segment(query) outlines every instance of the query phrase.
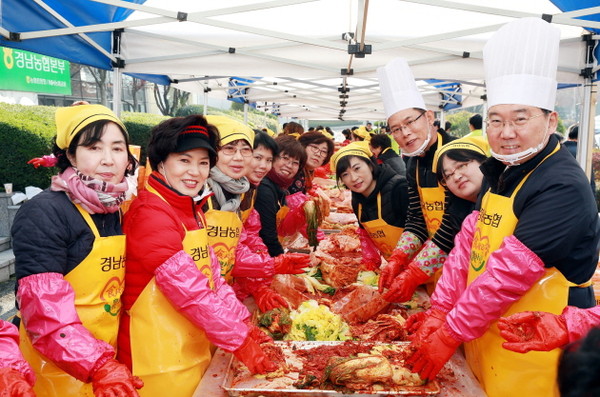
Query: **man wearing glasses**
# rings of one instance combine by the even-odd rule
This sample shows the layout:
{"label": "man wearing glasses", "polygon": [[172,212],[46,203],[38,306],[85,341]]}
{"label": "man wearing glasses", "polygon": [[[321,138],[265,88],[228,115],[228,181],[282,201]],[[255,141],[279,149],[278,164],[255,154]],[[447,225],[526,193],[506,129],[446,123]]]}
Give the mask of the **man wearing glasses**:
{"label": "man wearing glasses", "polygon": [[379,284],[380,293],[387,289],[382,298],[392,302],[404,302],[410,300],[418,285],[428,282],[428,290],[432,291],[448,253],[454,245],[454,236],[458,231],[463,220],[473,210],[473,204],[449,194],[438,182],[433,166],[434,153],[445,144],[455,139],[442,130],[438,131],[433,125],[434,121],[434,113],[426,109],[422,96],[418,90],[411,71],[406,61],[401,58],[397,58],[378,70],[380,88],[389,127],[393,137],[400,147],[403,156],[408,157],[407,172],[409,203],[406,226],[386,267],[382,271]]}
{"label": "man wearing glasses", "polygon": [[590,281],[598,262],[598,243],[600,239],[598,211],[587,178],[575,160],[553,134],[559,119],[554,109],[557,83],[556,78],[560,31],[540,18],[523,18],[505,25],[488,41],[483,51],[489,111],[486,131],[492,155],[481,167],[489,186],[480,197],[479,209],[466,219],[445,265],[444,273],[432,297],[432,312],[421,325],[413,342],[418,351],[408,360],[423,378],[433,379],[459,345],[465,343],[466,359],[489,397],[510,395],[543,396],[558,395],[555,379],[560,349],[522,354],[504,349],[497,325],[497,319],[522,311],[544,311],[559,315],[568,305],[584,308],[594,306],[595,300]]}

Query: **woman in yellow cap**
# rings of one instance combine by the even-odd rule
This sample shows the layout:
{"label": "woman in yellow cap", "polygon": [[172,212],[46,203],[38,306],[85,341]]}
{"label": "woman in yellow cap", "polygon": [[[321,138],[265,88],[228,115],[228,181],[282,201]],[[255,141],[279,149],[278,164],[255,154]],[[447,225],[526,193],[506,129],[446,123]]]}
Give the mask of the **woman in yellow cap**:
{"label": "woman in yellow cap", "polygon": [[[478,195],[482,188],[483,175],[479,167],[488,156],[489,147],[486,141],[480,137],[469,137],[452,141],[442,146],[435,154],[433,161],[433,169],[436,173],[439,183],[444,186],[450,196],[448,211],[456,216],[452,220],[457,223],[456,227],[459,228],[464,219],[472,212]],[[424,283],[429,277],[425,272],[438,265],[441,258],[440,256],[430,256],[426,261],[414,260],[397,276],[384,296],[385,299],[392,300],[403,299],[406,295],[410,297],[419,284]]]}
{"label": "woman in yellow cap", "polygon": [[106,106],[85,104],[66,108],[59,108],[56,112],[57,134],[53,151],[60,173],[52,178],[51,187],[23,204],[16,216],[12,232],[17,279],[21,342],[23,354],[35,371],[37,379],[35,391],[38,396],[68,396],[83,395],[108,396],[137,396],[143,382],[133,377],[128,369],[114,359],[118,331],[124,278],[125,238],[121,229],[119,206],[125,199],[127,184],[125,176],[134,172],[137,163],[128,149],[128,135],[122,122]]}
{"label": "woman in yellow cap", "polygon": [[243,225],[243,213],[251,211],[249,203],[245,201],[246,208],[242,208],[242,197],[250,188],[250,182],[245,178],[252,161],[253,145],[255,132],[249,127],[235,120],[225,116],[207,116],[207,122],[217,128],[220,136],[220,147],[217,153],[217,161],[211,168],[207,186],[213,194],[207,201],[203,209],[206,215],[208,228],[209,243],[214,249],[222,268],[221,273],[230,284],[232,280],[232,272],[235,261],[235,248],[239,240]]}
{"label": "woman in yellow cap", "polygon": [[211,359],[211,347],[216,346],[231,352],[253,372],[264,372],[275,369],[254,338],[265,334],[252,332],[257,328],[247,323],[251,314],[237,299],[232,289],[220,274],[221,267],[208,241],[209,230],[201,208],[207,195],[205,184],[211,166],[216,162],[219,135],[215,127],[208,124],[204,116],[192,115],[167,119],[152,129],[148,155],[153,171],[149,177],[146,187],[133,202],[125,216],[124,229],[127,235],[127,267],[124,297],[124,313],[119,334],[119,358],[144,380],[146,387],[141,396],[192,396]]}
{"label": "woman in yellow cap", "polygon": [[352,191],[352,206],[359,222],[358,234],[360,238],[363,263],[371,270],[378,268],[381,263],[381,254],[387,259],[392,252],[404,228],[408,203],[407,183],[405,178],[399,175],[387,164],[377,165],[371,160],[371,154],[365,142],[354,142],[337,151],[332,158],[331,167],[335,173],[337,180]]}

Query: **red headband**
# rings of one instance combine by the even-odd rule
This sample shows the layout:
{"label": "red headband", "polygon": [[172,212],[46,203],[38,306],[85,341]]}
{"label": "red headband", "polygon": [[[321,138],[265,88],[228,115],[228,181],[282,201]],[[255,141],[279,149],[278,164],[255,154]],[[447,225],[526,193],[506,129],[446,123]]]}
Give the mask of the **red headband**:
{"label": "red headband", "polygon": [[204,135],[208,138],[208,131],[206,127],[198,125],[190,125],[185,128],[179,135],[189,134],[194,133],[199,133]]}

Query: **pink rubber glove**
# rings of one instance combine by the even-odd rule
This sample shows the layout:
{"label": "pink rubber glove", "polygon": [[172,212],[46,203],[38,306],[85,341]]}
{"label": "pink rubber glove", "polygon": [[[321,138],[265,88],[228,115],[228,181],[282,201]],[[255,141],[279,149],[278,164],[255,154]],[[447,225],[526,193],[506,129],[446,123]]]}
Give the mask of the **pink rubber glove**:
{"label": "pink rubber glove", "polygon": [[32,159],[27,162],[27,164],[32,164],[36,169],[41,166],[44,167],[52,167],[56,165],[58,161],[58,159],[52,154],[50,155],[45,155],[41,157],[35,158]]}
{"label": "pink rubber glove", "polygon": [[241,362],[245,365],[252,374],[272,372],[277,369],[276,365],[266,356],[259,345],[254,340],[251,336],[248,336],[242,344],[237,350],[233,351],[233,355]]}
{"label": "pink rubber glove", "polygon": [[31,385],[27,381],[23,375],[18,371],[9,367],[0,368],[0,396],[15,397],[35,397],[35,394]]}
{"label": "pink rubber glove", "polygon": [[394,279],[399,275],[401,271],[405,269],[409,262],[409,257],[403,250],[395,249],[392,254],[388,260],[387,266],[383,268],[380,275],[378,287],[379,287],[379,294],[383,293],[383,289],[389,289]]}
{"label": "pink rubber glove", "polygon": [[389,302],[405,302],[411,299],[412,296],[418,286],[426,282],[430,277],[427,273],[423,272],[416,264],[411,263],[405,271],[395,278],[387,292],[383,294],[382,298]]}
{"label": "pink rubber glove", "polygon": [[274,262],[275,274],[300,274],[304,273],[304,268],[305,268],[310,266],[310,255],[306,254],[298,253],[285,253],[274,258]]}
{"label": "pink rubber glove", "polygon": [[451,335],[444,325],[437,330],[417,348],[416,352],[411,355],[405,362],[412,367],[413,372],[417,372],[422,379],[433,380],[445,364],[452,356],[461,343]]}
{"label": "pink rubber glove", "polygon": [[124,365],[113,359],[108,359],[92,376],[92,384],[95,397],[138,397],[139,395],[136,390],[142,388],[144,384],[140,378],[132,375],[128,368]]}
{"label": "pink rubber glove", "polygon": [[289,304],[282,296],[266,285],[262,285],[257,289],[251,292],[258,307],[263,313],[276,308],[289,308]]}
{"label": "pink rubber glove", "polygon": [[563,346],[569,343],[568,332],[566,322],[561,316],[545,312],[538,312],[527,311],[514,314],[506,318],[500,318],[498,322],[498,327],[500,331],[500,335],[508,341],[501,344],[506,349],[520,353],[525,353],[533,350],[538,351],[549,351]]}

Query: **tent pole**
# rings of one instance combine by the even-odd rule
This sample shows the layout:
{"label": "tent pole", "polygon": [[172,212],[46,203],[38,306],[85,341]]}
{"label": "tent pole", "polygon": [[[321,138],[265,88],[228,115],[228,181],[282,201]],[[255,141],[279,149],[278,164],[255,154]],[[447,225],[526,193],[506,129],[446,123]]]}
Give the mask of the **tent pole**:
{"label": "tent pole", "polygon": [[244,112],[244,123],[247,124],[248,124],[248,105],[245,101],[244,104],[244,108],[243,106]]}
{"label": "tent pole", "polygon": [[121,105],[122,83],[122,75],[121,68],[115,67],[113,70],[113,110],[117,117],[121,117],[121,111],[122,107]]}
{"label": "tent pole", "polygon": [[595,110],[597,91],[597,87],[591,78],[586,78],[584,85],[584,98],[583,107],[581,115],[580,126],[578,138],[577,153],[577,158],[588,179],[591,175],[592,152],[594,140],[595,118]]}
{"label": "tent pole", "polygon": [[577,158],[580,165],[589,179],[592,171],[592,151],[594,142],[595,124],[595,109],[596,103],[597,87],[594,81],[594,75],[593,71],[597,63],[593,53],[595,49],[597,42],[592,35],[586,35],[583,39],[587,42],[585,66],[581,73],[584,78],[584,96],[583,107],[581,115],[577,149]]}
{"label": "tent pole", "polygon": [[204,92],[204,98],[203,115],[205,116],[207,115],[208,99],[208,91],[205,87]]}

